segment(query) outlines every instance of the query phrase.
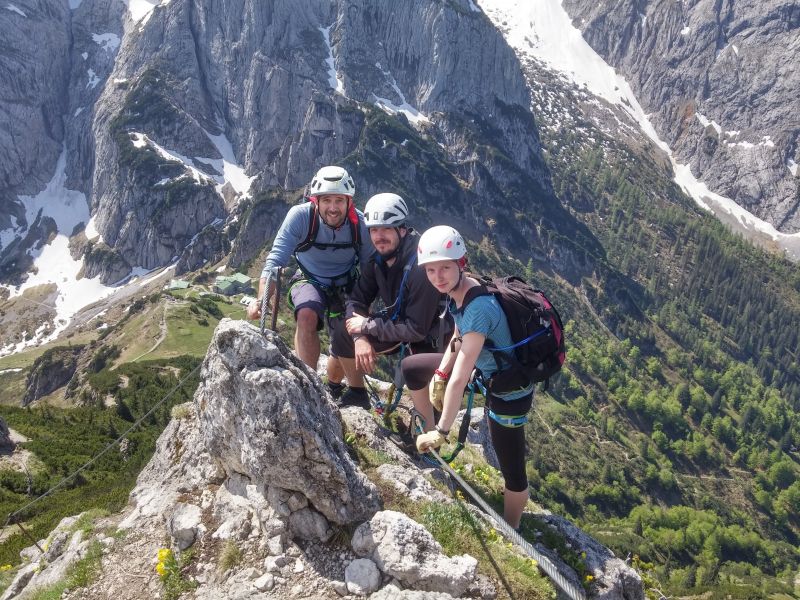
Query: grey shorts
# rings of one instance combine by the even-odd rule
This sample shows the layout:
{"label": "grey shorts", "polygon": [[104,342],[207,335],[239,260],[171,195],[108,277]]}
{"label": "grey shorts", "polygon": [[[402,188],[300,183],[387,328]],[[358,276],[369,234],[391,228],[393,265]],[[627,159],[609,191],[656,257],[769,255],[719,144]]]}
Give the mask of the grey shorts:
{"label": "grey shorts", "polygon": [[327,293],[321,288],[304,279],[296,279],[291,285],[289,293],[290,302],[296,319],[299,310],[306,308],[313,310],[318,316],[317,331],[321,330],[326,320],[330,331],[334,328],[335,322],[341,319],[343,312],[343,302],[338,294]]}

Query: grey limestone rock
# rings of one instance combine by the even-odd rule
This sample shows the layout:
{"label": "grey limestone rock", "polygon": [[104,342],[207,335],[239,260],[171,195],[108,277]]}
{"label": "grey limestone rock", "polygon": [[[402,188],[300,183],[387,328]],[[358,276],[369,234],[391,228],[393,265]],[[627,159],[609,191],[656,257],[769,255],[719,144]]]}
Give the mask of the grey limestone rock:
{"label": "grey limestone rock", "polygon": [[409,589],[402,590],[396,585],[390,584],[375,592],[369,596],[369,600],[451,600],[457,597],[445,592],[437,592],[413,590]]}
{"label": "grey limestone rock", "polygon": [[112,283],[118,282],[127,276],[131,270],[131,266],[116,249],[110,247],[103,242],[94,243],[90,242],[85,247],[83,256],[84,264],[84,276],[91,279],[100,275],[101,281]]}
{"label": "grey limestone rock", "polygon": [[7,424],[4,419],[0,416],[0,452],[5,451],[5,452],[12,451],[15,447],[15,443],[11,437],[11,433]]}
{"label": "grey limestone rock", "polygon": [[0,189],[12,188],[18,193],[33,194],[43,188],[50,179],[57,160],[63,149],[64,133],[62,115],[66,109],[65,98],[68,87],[70,46],[69,5],[61,0],[44,0],[40,2],[15,2],[16,11],[4,8],[0,12],[0,31],[4,32],[3,48],[0,52],[0,172]]}
{"label": "grey limestone rock", "polygon": [[202,520],[202,509],[194,504],[180,503],[175,506],[167,521],[167,529],[175,544],[178,550],[182,551],[192,546],[205,530]]}
{"label": "grey limestone rock", "polygon": [[352,561],[345,569],[345,581],[349,592],[358,596],[366,596],[377,590],[380,586],[381,580],[381,573],[373,561],[364,558],[360,558]]}
{"label": "grey limestone rock", "polygon": [[169,423],[157,441],[153,458],[138,476],[136,486],[130,496],[132,510],[120,524],[121,529],[141,527],[144,523],[153,520],[163,523],[180,496],[188,492],[200,492],[212,484],[218,485],[225,482],[225,474],[211,458],[204,448],[197,417],[192,404],[185,404],[185,409],[188,413],[184,418],[174,419]]}
{"label": "grey limestone rock", "polygon": [[54,391],[68,383],[75,373],[83,346],[59,346],[49,350],[36,359],[26,381],[26,392],[21,405],[25,406]]}
{"label": "grey limestone rock", "polygon": [[584,561],[588,572],[594,576],[593,588],[595,592],[593,597],[605,600],[641,600],[645,598],[643,582],[639,574],[623,560],[615,556],[611,550],[602,545],[563,517],[549,514],[537,514],[536,517],[546,523],[566,538],[573,548],[578,548],[587,555]]}
{"label": "grey limestone rock", "polygon": [[449,502],[449,498],[439,491],[425,478],[424,474],[417,470],[390,463],[384,463],[375,470],[380,478],[413,501],[426,501]]}
{"label": "grey limestone rock", "polygon": [[[257,329],[248,323],[224,319],[217,327],[204,363],[201,383],[195,396],[204,445],[228,474],[241,473],[254,482],[266,483],[279,490],[302,492],[316,511],[332,522],[341,524],[366,519],[378,509],[377,490],[357,468],[347,454],[335,408],[328,399],[319,378],[289,352],[278,336],[262,337]],[[289,493],[285,499],[271,502],[280,514],[282,504],[288,512]]]}
{"label": "grey limestone rock", "polygon": [[352,542],[353,550],[360,556],[370,558],[381,571],[395,578],[405,585],[418,590],[449,593],[457,597],[464,593],[475,578],[477,565],[477,560],[468,555],[449,557],[443,554],[442,548],[425,528],[402,513],[391,511],[380,511],[368,522],[361,525],[354,534]]}

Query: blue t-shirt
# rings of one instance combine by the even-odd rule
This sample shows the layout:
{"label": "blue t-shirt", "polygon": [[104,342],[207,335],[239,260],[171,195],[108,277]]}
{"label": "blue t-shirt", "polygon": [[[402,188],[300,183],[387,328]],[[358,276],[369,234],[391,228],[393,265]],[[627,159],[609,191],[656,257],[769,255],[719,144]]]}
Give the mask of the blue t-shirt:
{"label": "blue t-shirt", "polygon": [[[451,301],[449,309],[454,318],[456,325],[461,336],[471,332],[476,332],[485,336],[486,340],[483,347],[478,356],[475,365],[488,380],[497,370],[497,363],[487,347],[505,347],[513,345],[513,341],[507,319],[499,303],[495,297],[490,295],[484,295],[473,299],[463,311],[457,309],[454,301]],[[510,392],[505,394],[494,394],[499,398],[506,400],[515,400],[530,394],[533,390],[533,383],[519,391]],[[512,354],[513,350],[506,353]]]}

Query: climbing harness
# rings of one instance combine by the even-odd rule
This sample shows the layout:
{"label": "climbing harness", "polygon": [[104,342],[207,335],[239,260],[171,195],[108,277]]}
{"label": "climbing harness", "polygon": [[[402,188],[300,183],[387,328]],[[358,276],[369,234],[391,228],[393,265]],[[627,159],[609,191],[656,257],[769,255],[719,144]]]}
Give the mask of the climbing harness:
{"label": "climbing harness", "polygon": [[[393,304],[382,309],[379,314],[388,317],[391,322],[395,322],[401,315],[403,302],[407,281],[411,271],[415,265],[418,257],[414,254],[403,268],[403,275],[400,284],[397,298]],[[383,259],[380,255],[376,253],[375,261],[381,264]],[[389,310],[393,310],[392,315],[389,317]]]}

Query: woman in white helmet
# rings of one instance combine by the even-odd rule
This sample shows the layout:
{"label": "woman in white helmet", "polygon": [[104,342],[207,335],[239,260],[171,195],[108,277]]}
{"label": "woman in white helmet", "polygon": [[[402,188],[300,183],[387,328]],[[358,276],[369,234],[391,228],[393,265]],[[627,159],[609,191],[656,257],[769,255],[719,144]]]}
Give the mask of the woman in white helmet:
{"label": "woman in white helmet", "polygon": [[[514,345],[507,319],[498,301],[486,292],[478,281],[465,274],[467,264],[465,243],[458,231],[448,226],[436,226],[424,232],[418,244],[418,264],[424,267],[428,280],[438,291],[449,295],[449,312],[453,315],[456,328],[450,344],[443,354],[418,354],[403,360],[403,372],[415,406],[425,420],[425,432],[417,437],[417,449],[422,452],[437,448],[444,443],[460,408],[465,389],[475,368],[488,380],[498,370],[497,361],[485,345],[500,348]],[[533,385],[499,395],[488,393],[486,400],[491,438],[505,482],[504,499],[504,518],[516,529],[529,496],[525,466],[525,449],[524,424],[532,403]],[[434,420],[434,407],[441,411],[438,421]],[[429,393],[429,383],[436,393]]]}

